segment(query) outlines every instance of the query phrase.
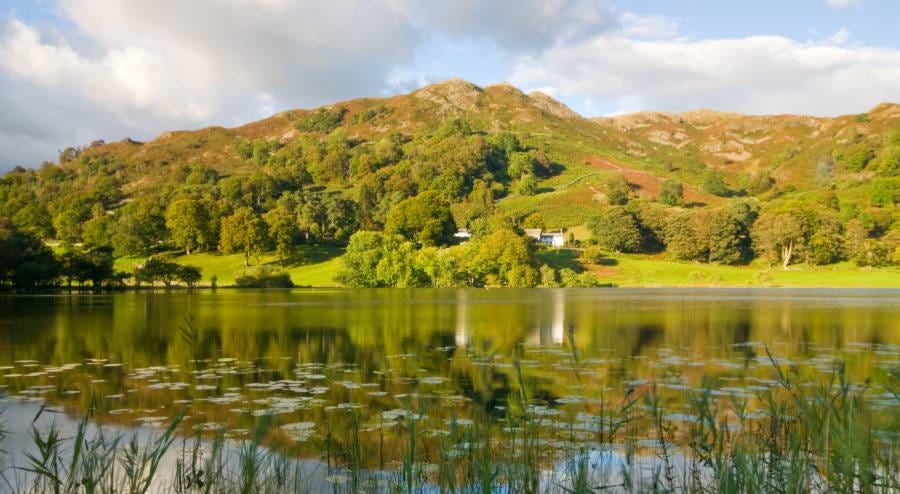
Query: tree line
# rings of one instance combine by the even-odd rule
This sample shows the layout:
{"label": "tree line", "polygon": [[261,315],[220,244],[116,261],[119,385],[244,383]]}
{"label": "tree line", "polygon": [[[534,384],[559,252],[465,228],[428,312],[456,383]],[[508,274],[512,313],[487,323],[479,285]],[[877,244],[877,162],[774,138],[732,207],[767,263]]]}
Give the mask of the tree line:
{"label": "tree line", "polygon": [[[348,134],[348,120],[377,122],[391,114],[390,108],[380,107],[351,116],[338,107],[305,113],[295,122],[300,134],[287,141],[235,137],[230,148],[235,163],[224,168],[195,163],[127,161],[99,151],[102,147],[63,151],[59,164],[46,163],[37,170],[14,169],[0,180],[0,214],[28,256],[46,256],[31,240],[56,240],[70,256],[97,259],[107,256],[159,256],[171,251],[241,253],[246,266],[259,254],[273,251],[282,262],[303,262],[296,257],[301,245],[332,245],[354,247],[353,236],[379,234],[383,244],[403,250],[409,242],[417,259],[409,276],[360,277],[359,285],[504,285],[519,286],[592,283],[574,273],[545,269],[528,256],[516,256],[515,269],[466,263],[479,257],[466,249],[489,248],[492,238],[519,236],[530,218],[503,218],[494,211],[494,201],[511,193],[538,194],[538,181],[559,172],[559,165],[514,133],[474,131],[465,119],[447,118],[430,130],[407,134],[391,131],[369,140]],[[879,148],[862,141],[837,148],[813,168],[826,179],[836,166],[868,175],[868,209],[859,201],[838,201],[832,185],[804,196],[781,197],[766,173],[743,174],[737,191],[727,184],[721,170],[705,169],[699,186],[728,201],[717,207],[685,204],[683,183],[673,179],[664,180],[655,201],[637,199],[630,183],[620,175],[612,175],[603,186],[606,204],[589,223],[594,243],[613,252],[667,252],[675,259],[728,264],[746,263],[757,257],[785,266],[799,262],[822,265],[850,258],[865,267],[898,263],[896,205],[900,198],[900,138],[890,133]],[[452,244],[452,236],[458,226],[466,226],[475,236],[466,248]],[[18,279],[41,277],[38,263],[19,268]],[[154,283],[190,283],[167,272],[154,279]],[[90,274],[82,272],[65,283],[94,285]],[[476,274],[462,277],[455,268],[437,269],[435,264],[462,265]],[[89,261],[58,258],[70,266],[88,266]],[[13,284],[10,270],[3,282]],[[765,193],[765,202],[753,198]],[[240,174],[221,171],[241,169]],[[432,254],[442,261],[426,259]]]}
{"label": "tree line", "polygon": [[832,199],[822,202],[788,200],[762,205],[751,199],[735,199],[722,206],[698,209],[670,208],[650,201],[632,200],[623,205],[610,205],[587,224],[595,244],[613,252],[640,253],[666,252],[673,259],[733,265],[745,264],[756,258],[763,258],[770,264],[786,268],[792,264],[826,265],[845,260],[853,260],[857,265],[877,267],[900,264],[900,230],[893,211],[875,208],[866,210],[856,207],[839,209]]}

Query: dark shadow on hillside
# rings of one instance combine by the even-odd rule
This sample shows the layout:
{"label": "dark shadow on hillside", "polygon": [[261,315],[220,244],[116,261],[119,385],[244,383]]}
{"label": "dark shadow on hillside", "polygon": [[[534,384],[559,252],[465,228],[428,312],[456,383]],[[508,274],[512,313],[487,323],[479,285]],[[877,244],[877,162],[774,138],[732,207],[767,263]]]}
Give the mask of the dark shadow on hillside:
{"label": "dark shadow on hillside", "polygon": [[275,260],[265,263],[265,265],[273,265],[288,268],[325,262],[340,256],[343,254],[343,249],[336,247],[313,247],[306,248],[290,257],[287,258],[283,261]]}
{"label": "dark shadow on hillside", "polygon": [[555,176],[561,174],[566,169],[565,166],[560,163],[555,162],[551,162],[548,166],[549,170],[549,176]]}
{"label": "dark shadow on hillside", "polygon": [[583,266],[578,259],[579,255],[578,251],[571,249],[548,249],[537,252],[538,261],[542,264],[546,264],[558,270],[565,269],[571,269],[577,273],[581,273],[585,271]]}

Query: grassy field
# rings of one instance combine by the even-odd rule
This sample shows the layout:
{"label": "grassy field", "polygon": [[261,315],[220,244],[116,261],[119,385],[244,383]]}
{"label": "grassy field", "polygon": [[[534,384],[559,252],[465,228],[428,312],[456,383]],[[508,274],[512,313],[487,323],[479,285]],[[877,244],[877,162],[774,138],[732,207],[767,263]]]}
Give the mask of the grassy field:
{"label": "grassy field", "polygon": [[[538,254],[539,262],[558,268],[568,268],[578,271],[586,269],[595,273],[604,281],[623,287],[677,287],[681,286],[750,287],[900,288],[900,268],[860,268],[849,262],[817,267],[796,264],[786,271],[776,267],[769,268],[765,263],[756,262],[748,266],[729,266],[673,261],[657,256],[630,254],[611,255],[600,265],[581,265],[576,249],[542,250]],[[336,278],[342,266],[342,249],[331,247],[302,247],[295,258],[284,266],[297,286],[329,287],[339,286]],[[215,274],[219,286],[233,286],[235,278],[245,271],[242,254],[199,253],[174,257],[175,262],[201,267],[203,275],[202,285],[208,285]],[[143,263],[144,257],[124,257],[116,260],[116,270],[131,272],[135,264]],[[272,253],[250,259],[252,267],[262,265],[281,265]]]}
{"label": "grassy field", "polygon": [[712,286],[806,287],[863,288],[900,288],[900,268],[884,268],[880,269],[860,268],[848,262],[816,267],[796,265],[785,271],[778,267],[770,268],[763,263],[755,263],[748,266],[728,266],[672,261],[644,255],[618,255],[609,258],[605,265],[587,267],[604,279],[623,287]]}
{"label": "grassy field", "polygon": [[[335,279],[342,266],[341,257],[343,250],[339,248],[314,246],[310,247],[303,246],[298,251],[296,256],[284,265],[295,285],[302,286],[330,287],[339,286]],[[233,286],[235,278],[245,271],[243,254],[224,255],[216,253],[205,252],[174,257],[175,263],[198,266],[202,271],[202,285],[209,285],[212,276],[216,276],[218,286]],[[145,257],[124,257],[116,260],[116,270],[131,272],[134,266],[145,261]],[[262,265],[282,266],[274,254],[266,254],[251,258],[251,267]]]}

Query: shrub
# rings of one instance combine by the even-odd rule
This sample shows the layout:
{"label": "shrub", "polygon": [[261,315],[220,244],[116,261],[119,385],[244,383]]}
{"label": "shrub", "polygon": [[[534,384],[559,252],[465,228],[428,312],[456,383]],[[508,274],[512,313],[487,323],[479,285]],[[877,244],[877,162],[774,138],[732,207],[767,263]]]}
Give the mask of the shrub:
{"label": "shrub", "polygon": [[590,247],[581,252],[581,259],[585,262],[593,264],[597,264],[601,262],[604,258],[604,254],[602,250],[596,247]]}
{"label": "shrub", "polygon": [[703,188],[708,192],[715,195],[723,197],[729,195],[730,191],[725,181],[723,173],[718,170],[709,170],[705,175],[703,181]]}
{"label": "shrub", "polygon": [[662,182],[661,188],[659,196],[659,201],[670,206],[680,205],[683,201],[683,187],[681,183],[671,179],[667,179]]}
{"label": "shrub", "polygon": [[308,132],[319,132],[328,133],[343,123],[344,115],[344,110],[337,110],[326,108],[322,108],[303,117],[297,124],[298,129]]}
{"label": "shrub", "polygon": [[576,273],[573,269],[565,268],[560,271],[560,286],[570,288],[581,288],[606,286],[595,274],[588,272]]}
{"label": "shrub", "polygon": [[517,187],[517,192],[524,196],[529,196],[537,194],[537,182],[532,174],[524,174],[521,178]]}
{"label": "shrub", "polygon": [[235,285],[240,288],[292,288],[294,285],[288,273],[281,269],[268,266],[262,266],[246,272],[235,279]]}

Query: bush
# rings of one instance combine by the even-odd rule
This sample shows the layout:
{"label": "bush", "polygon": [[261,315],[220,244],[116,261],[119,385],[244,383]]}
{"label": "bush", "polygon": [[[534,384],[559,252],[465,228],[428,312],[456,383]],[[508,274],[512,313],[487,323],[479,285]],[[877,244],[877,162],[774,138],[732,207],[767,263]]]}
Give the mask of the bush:
{"label": "bush", "polygon": [[540,287],[549,288],[555,287],[559,287],[558,277],[557,273],[555,269],[548,265],[545,264],[540,267],[539,273],[540,275]]}
{"label": "bush", "polygon": [[342,124],[344,117],[344,111],[324,108],[307,115],[299,121],[297,125],[298,129],[307,132],[320,132],[327,133]]}
{"label": "bush", "polygon": [[868,195],[872,206],[883,207],[888,207],[900,202],[900,179],[896,178],[888,179],[877,179],[873,181]]}
{"label": "bush", "polygon": [[537,194],[537,182],[532,174],[524,174],[521,178],[517,187],[517,192],[524,196],[531,196]]}
{"label": "bush", "polygon": [[294,285],[288,273],[281,269],[268,266],[263,266],[246,272],[235,279],[235,285],[239,288],[292,288]]}
{"label": "bush", "polygon": [[683,200],[683,187],[681,183],[671,179],[667,179],[662,182],[661,188],[659,196],[659,201],[670,206],[674,206],[682,204]]}
{"label": "bush", "polygon": [[859,172],[863,170],[875,156],[875,152],[869,143],[863,142],[845,148],[835,149],[832,153],[833,159],[839,163],[845,170],[853,172]]}
{"label": "bush", "polygon": [[861,267],[880,267],[888,265],[892,263],[892,253],[887,245],[883,242],[873,239],[868,239],[863,242],[854,258],[855,263]]}
{"label": "bush", "polygon": [[581,259],[585,262],[592,264],[598,264],[602,261],[605,256],[602,250],[596,247],[590,247],[581,252]]}
{"label": "bush", "polygon": [[710,193],[722,197],[728,196],[730,192],[722,172],[718,170],[709,170],[705,175],[703,181],[703,189]]}
{"label": "bush", "polygon": [[560,271],[560,286],[568,288],[581,288],[607,286],[595,274],[588,272],[576,273],[573,269],[565,268]]}
{"label": "bush", "polygon": [[900,176],[900,145],[887,145],[878,153],[877,157],[873,160],[873,164],[877,164],[877,170],[879,175],[887,177],[891,177]]}

